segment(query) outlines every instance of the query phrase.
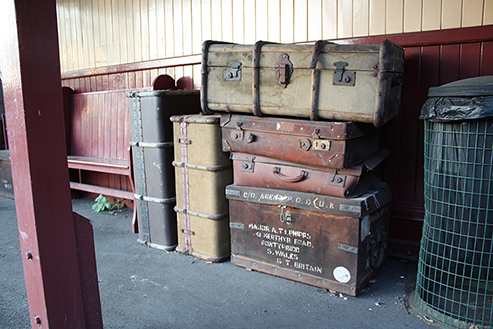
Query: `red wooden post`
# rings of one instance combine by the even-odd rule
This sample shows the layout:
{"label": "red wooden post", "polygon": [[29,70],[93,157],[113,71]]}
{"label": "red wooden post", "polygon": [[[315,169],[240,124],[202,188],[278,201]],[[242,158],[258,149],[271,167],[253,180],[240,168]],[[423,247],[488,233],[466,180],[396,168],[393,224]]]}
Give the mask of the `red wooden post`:
{"label": "red wooden post", "polygon": [[2,2],[0,13],[0,69],[4,86],[4,98],[11,156],[12,172],[20,239],[32,328],[75,328],[102,327],[98,290],[97,301],[92,300],[92,319],[85,318],[84,310],[86,306],[86,318],[88,305],[83,299],[83,290],[88,291],[81,279],[87,280],[86,265],[79,267],[76,237],[70,195],[65,142],[56,12],[56,1],[35,1],[10,0]]}

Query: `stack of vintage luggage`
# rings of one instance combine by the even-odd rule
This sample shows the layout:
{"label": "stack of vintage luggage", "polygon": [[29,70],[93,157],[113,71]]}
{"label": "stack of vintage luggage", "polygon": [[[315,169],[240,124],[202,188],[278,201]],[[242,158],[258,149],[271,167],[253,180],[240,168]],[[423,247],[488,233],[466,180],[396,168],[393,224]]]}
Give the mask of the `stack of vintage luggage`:
{"label": "stack of vintage luggage", "polygon": [[224,111],[220,119],[223,151],[231,153],[235,183],[226,187],[226,196],[229,200],[231,247],[231,262],[236,265],[355,296],[369,281],[386,258],[390,194],[390,187],[378,179],[378,166],[389,153],[381,147],[380,135],[382,126],[397,115],[401,91],[404,53],[401,47],[385,39],[380,45],[339,45],[323,41],[314,44],[282,45],[259,41],[254,46],[208,41],[203,44],[201,101],[203,112]]}

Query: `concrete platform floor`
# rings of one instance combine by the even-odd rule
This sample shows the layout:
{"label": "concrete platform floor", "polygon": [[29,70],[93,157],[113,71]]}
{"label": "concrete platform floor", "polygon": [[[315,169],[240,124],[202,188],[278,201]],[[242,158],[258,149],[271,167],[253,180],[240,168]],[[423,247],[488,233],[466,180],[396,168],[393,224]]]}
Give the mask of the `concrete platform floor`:
{"label": "concrete platform floor", "polygon": [[[137,235],[132,233],[130,225],[132,211],[128,209],[114,215],[94,213],[91,208],[93,200],[77,199],[73,201],[73,210],[90,219],[94,227],[95,241],[104,328],[338,328],[436,328],[436,324],[416,314],[408,306],[408,299],[415,286],[416,263],[389,258],[377,276],[357,298],[330,292],[326,290],[238,267],[227,261],[223,263],[211,263],[175,252],[166,252],[142,246],[136,242]],[[30,324],[17,226],[14,200],[0,197],[0,329],[29,328]]]}

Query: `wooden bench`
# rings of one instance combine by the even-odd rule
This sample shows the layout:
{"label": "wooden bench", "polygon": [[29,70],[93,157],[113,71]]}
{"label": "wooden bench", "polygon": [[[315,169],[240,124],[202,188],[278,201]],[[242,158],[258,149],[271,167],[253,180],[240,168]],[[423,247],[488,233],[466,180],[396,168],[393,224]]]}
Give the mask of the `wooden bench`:
{"label": "wooden bench", "polygon": [[[70,172],[70,188],[74,190],[103,195],[109,197],[134,201],[134,187],[132,174],[130,140],[130,130],[127,94],[128,90],[119,90],[99,92],[75,93],[69,88],[63,86],[67,145],[67,161]],[[137,233],[136,207],[133,203],[132,231]]]}

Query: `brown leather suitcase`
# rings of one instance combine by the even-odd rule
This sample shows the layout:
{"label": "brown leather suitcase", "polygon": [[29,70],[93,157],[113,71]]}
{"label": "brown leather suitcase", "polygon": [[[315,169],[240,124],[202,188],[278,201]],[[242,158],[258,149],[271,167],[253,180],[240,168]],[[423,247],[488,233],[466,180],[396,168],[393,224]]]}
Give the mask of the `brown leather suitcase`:
{"label": "brown leather suitcase", "polygon": [[404,49],[386,39],[380,44],[340,45],[320,40],[314,44],[278,44],[260,41],[253,45],[244,45],[211,41],[204,41],[202,55],[202,73],[201,94],[202,108],[204,112],[217,111],[252,113],[257,116],[269,115],[328,120],[353,121],[371,123],[379,128],[398,114],[403,80]]}
{"label": "brown leather suitcase", "polygon": [[266,117],[260,118],[254,116],[231,114],[221,114],[221,121],[223,144],[223,151],[239,152],[267,157],[309,165],[339,169],[349,168],[375,155],[381,149],[379,145],[380,130],[369,124],[350,122],[334,122]]}
{"label": "brown leather suitcase", "polygon": [[355,297],[377,272],[386,258],[389,214],[390,190],[387,184],[378,181],[368,192],[358,198],[348,199],[298,192],[246,187],[228,186],[225,193],[230,201],[231,263],[243,267],[323,288],[337,291]]}
{"label": "brown leather suitcase", "polygon": [[359,164],[347,169],[338,169],[309,166],[266,157],[258,156],[235,152],[231,153],[231,159],[233,160],[234,176],[234,185],[239,186],[261,187],[265,188],[286,190],[321,194],[345,198],[357,197],[364,193],[377,181],[378,177],[374,170],[390,153],[388,150],[383,149],[378,154],[367,160]]}

